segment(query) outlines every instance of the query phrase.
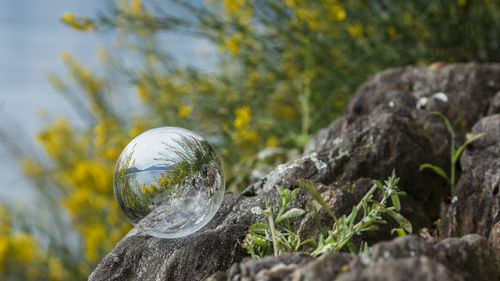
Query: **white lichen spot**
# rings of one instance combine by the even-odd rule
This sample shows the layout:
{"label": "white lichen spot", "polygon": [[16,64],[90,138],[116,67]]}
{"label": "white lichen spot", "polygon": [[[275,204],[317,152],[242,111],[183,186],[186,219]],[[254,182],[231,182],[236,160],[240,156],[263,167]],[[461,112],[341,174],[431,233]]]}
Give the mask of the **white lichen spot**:
{"label": "white lichen spot", "polygon": [[334,139],[332,143],[333,143],[334,146],[340,145],[343,141],[343,139],[339,137],[338,137]]}
{"label": "white lichen spot", "polygon": [[395,103],[392,101],[389,101],[388,105],[391,109],[392,108],[395,106]]}
{"label": "white lichen spot", "polygon": [[448,98],[446,94],[442,92],[437,92],[439,93],[434,93],[431,97],[431,98],[439,100],[445,103],[449,102],[448,101]]}
{"label": "white lichen spot", "polygon": [[423,98],[419,98],[417,102],[416,107],[417,109],[421,109],[425,108],[428,102],[428,98],[426,97],[421,97]]}
{"label": "white lichen spot", "polygon": [[362,264],[366,265],[370,265],[372,262],[372,260],[369,254],[370,253],[365,252],[361,254],[360,255],[360,260]]}
{"label": "white lichen spot", "polygon": [[317,153],[311,153],[313,154],[309,155],[310,159],[313,163],[318,171],[326,168],[327,166],[327,164],[321,160],[317,158]]}
{"label": "white lichen spot", "polygon": [[347,150],[343,150],[341,147],[338,152],[338,154],[335,158],[335,160],[338,160],[343,158],[344,157],[349,156],[349,151]]}
{"label": "white lichen spot", "polygon": [[390,258],[391,255],[390,254],[388,251],[384,251],[383,255],[384,259],[386,259]]}
{"label": "white lichen spot", "polygon": [[251,213],[256,214],[254,215],[259,215],[263,213],[261,213],[262,209],[258,206],[253,207],[251,209]]}
{"label": "white lichen spot", "polygon": [[452,204],[456,203],[458,201],[458,197],[456,195],[454,196],[453,197],[451,201]]}

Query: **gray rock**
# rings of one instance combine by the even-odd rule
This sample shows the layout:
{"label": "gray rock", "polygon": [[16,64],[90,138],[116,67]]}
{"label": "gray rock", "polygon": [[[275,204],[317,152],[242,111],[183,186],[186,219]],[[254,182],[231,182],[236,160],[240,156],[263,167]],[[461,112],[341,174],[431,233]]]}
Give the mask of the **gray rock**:
{"label": "gray rock", "polygon": [[457,184],[455,196],[445,210],[443,218],[442,231],[445,236],[460,236],[469,233],[479,233],[487,238],[494,224],[500,221],[500,114],[484,117],[472,129],[473,134],[484,132],[488,133],[481,138],[471,143],[465,150],[460,160],[463,176]]}
{"label": "gray rock", "polygon": [[500,251],[491,246],[484,237],[477,235],[467,235],[460,239],[456,238],[449,238],[439,242],[426,242],[415,236],[409,236],[395,239],[389,242],[384,242],[374,245],[369,251],[358,256],[345,253],[329,253],[318,259],[312,259],[308,255],[299,254],[276,257],[270,257],[260,260],[245,259],[240,263],[234,264],[227,275],[213,275],[210,280],[252,281],[275,280],[303,281],[340,280],[344,281],[359,280],[389,280],[393,281],[404,280],[410,281],[415,280],[500,280]]}
{"label": "gray rock", "polygon": [[497,222],[491,229],[488,241],[494,246],[499,249],[500,249],[500,222]]}
{"label": "gray rock", "polygon": [[488,111],[488,115],[499,114],[500,114],[500,91],[498,92],[497,92],[492,101],[490,104]]}

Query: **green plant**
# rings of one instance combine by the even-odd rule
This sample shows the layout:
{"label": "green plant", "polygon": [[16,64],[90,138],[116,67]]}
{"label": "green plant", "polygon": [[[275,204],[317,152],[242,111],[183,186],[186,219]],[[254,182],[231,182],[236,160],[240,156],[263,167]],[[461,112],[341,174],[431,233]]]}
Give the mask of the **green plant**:
{"label": "green plant", "polygon": [[[401,236],[412,232],[412,224],[399,213],[401,209],[399,196],[406,194],[397,188],[399,180],[394,174],[383,184],[375,180],[372,187],[352,210],[348,216],[344,215],[337,219],[330,207],[325,202],[316,188],[309,180],[299,180],[301,186],[334,218],[334,224],[330,230],[322,226],[315,208],[314,209],[318,225],[323,232],[319,237],[317,241],[312,239],[302,240],[290,223],[291,218],[300,217],[306,212],[302,209],[296,208],[286,209],[300,190],[299,188],[290,191],[277,186],[276,187],[281,199],[278,214],[274,217],[272,209],[266,201],[266,209],[261,211],[266,217],[266,223],[257,223],[249,227],[249,232],[245,238],[244,245],[253,258],[262,257],[271,254],[271,245],[275,256],[283,253],[296,252],[306,243],[316,247],[310,254],[314,256],[320,256],[328,251],[337,252],[346,247],[352,252],[356,252],[356,246],[350,241],[353,237],[367,231],[374,231],[379,229],[377,225],[388,223],[381,216],[386,213],[399,224],[401,228],[393,229]],[[362,252],[369,247],[366,242],[361,242],[358,248]],[[382,198],[378,201],[373,198],[377,189],[381,191]],[[392,207],[387,207],[389,197],[392,202]],[[362,210],[363,215],[359,216]]]}
{"label": "green plant", "polygon": [[274,256],[290,252],[297,252],[301,246],[308,243],[315,245],[315,241],[311,239],[302,241],[291,224],[290,219],[302,216],[306,212],[302,209],[298,208],[291,208],[287,210],[288,207],[294,200],[295,195],[300,191],[300,187],[292,190],[282,188],[276,184],[276,189],[281,199],[278,205],[278,212],[275,218],[273,210],[267,199],[266,201],[266,209],[259,211],[266,216],[266,223],[258,223],[254,224],[249,227],[249,232],[245,238],[244,245],[253,258],[266,256],[270,254],[272,246]]}
{"label": "green plant", "polygon": [[432,170],[438,175],[445,179],[449,183],[451,187],[451,194],[453,195],[455,191],[456,167],[456,163],[463,150],[472,142],[478,139],[487,133],[480,133],[475,135],[471,137],[455,151],[455,146],[456,140],[454,131],[450,122],[448,118],[439,112],[434,112],[432,113],[438,116],[443,120],[451,138],[450,149],[451,164],[450,171],[450,177],[448,177],[444,170],[437,166],[427,163],[420,165],[419,172],[427,168]]}

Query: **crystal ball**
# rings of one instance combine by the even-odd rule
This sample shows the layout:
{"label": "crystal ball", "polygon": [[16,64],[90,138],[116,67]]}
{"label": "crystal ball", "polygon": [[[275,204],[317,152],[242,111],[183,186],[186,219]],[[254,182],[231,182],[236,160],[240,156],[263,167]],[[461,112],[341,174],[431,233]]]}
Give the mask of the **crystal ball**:
{"label": "crystal ball", "polygon": [[202,137],[191,131],[176,127],[161,127],[146,131],[133,139],[124,149],[118,159],[115,167],[113,183],[115,196],[119,206],[129,221],[135,226],[151,236],[162,238],[175,238],[185,236],[195,232],[204,226],[214,217],[220,206],[223,198],[225,187],[225,181],[221,163],[211,145]]}

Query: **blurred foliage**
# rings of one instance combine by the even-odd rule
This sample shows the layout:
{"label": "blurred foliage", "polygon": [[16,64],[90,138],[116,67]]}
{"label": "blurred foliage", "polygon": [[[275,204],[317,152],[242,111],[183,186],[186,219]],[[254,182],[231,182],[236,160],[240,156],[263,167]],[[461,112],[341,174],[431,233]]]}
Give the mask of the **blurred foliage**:
{"label": "blurred foliage", "polygon": [[[386,67],[409,64],[425,64],[437,61],[498,61],[500,57],[500,2],[488,0],[426,0],[400,1],[378,0],[319,0],[315,1],[293,0],[280,1],[264,0],[211,1],[197,3],[179,0],[167,5],[162,1],[119,0],[93,19],[67,13],[61,17],[62,22],[80,31],[116,32],[116,49],[99,51],[108,76],[100,77],[65,52],[62,57],[69,69],[69,78],[62,78],[50,73],[49,80],[74,106],[88,124],[86,128],[78,129],[64,118],[57,119],[39,133],[38,140],[50,159],[48,163],[26,154],[21,167],[38,188],[38,195],[53,209],[49,214],[57,219],[45,230],[35,224],[18,226],[27,217],[3,206],[0,210],[0,275],[2,280],[85,280],[96,264],[131,227],[121,215],[113,197],[112,174],[115,161],[127,142],[144,130],[159,126],[180,126],[199,132],[213,144],[225,167],[227,182],[231,190],[240,190],[255,176],[248,172],[255,168],[261,174],[278,161],[286,161],[298,154],[312,132],[327,125],[342,112],[349,96],[367,76]],[[164,35],[171,32],[207,39],[218,48],[216,68],[209,72],[181,65],[169,54]],[[142,114],[132,115],[126,104],[127,97],[114,92],[119,88],[135,88]],[[77,251],[71,250],[67,239],[57,239],[72,231],[77,233]],[[168,10],[174,3],[184,11],[178,16]]]}

